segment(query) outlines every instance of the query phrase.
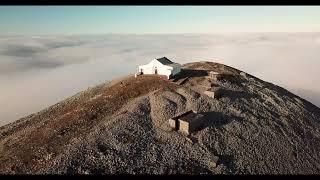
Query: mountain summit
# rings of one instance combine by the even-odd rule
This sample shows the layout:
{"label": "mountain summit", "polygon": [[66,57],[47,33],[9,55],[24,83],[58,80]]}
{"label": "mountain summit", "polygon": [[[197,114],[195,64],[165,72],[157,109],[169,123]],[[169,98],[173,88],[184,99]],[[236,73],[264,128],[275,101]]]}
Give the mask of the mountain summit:
{"label": "mountain summit", "polygon": [[[7,174],[320,174],[320,109],[314,105],[282,88],[226,65],[210,62],[196,62],[184,64],[181,73],[171,80],[151,75],[130,76],[99,85],[77,94],[65,100],[39,112],[18,120],[10,124],[0,127],[0,174]],[[170,126],[169,120],[188,111],[192,111],[200,117],[201,126],[186,134],[176,130]],[[220,89],[218,94],[211,89]],[[213,97],[207,90],[215,93]]]}

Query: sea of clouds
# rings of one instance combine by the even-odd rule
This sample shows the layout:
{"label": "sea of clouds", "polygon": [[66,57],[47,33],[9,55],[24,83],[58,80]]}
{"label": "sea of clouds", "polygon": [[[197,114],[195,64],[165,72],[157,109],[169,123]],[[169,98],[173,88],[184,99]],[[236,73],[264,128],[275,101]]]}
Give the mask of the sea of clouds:
{"label": "sea of clouds", "polygon": [[0,36],[0,125],[4,125],[22,117],[41,110],[62,100],[78,92],[101,83],[136,71],[138,65],[147,63],[154,58],[165,56],[181,64],[196,61],[213,61],[225,64],[247,72],[257,77],[283,87],[320,107],[320,84],[318,79],[320,75],[320,33],[226,33],[224,34],[214,34],[154,35],[98,35],[64,36]]}

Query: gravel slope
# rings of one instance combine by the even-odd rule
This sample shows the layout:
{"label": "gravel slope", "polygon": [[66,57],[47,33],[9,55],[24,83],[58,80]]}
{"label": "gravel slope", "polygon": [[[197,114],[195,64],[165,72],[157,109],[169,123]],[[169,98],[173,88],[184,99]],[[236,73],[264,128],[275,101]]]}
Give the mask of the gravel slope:
{"label": "gravel slope", "polygon": [[[189,77],[180,85],[154,77],[127,78],[121,81],[111,84],[103,84],[74,96],[58,104],[36,114],[32,115],[0,128],[0,173],[39,174],[320,174],[320,109],[312,104],[282,88],[225,65],[209,62],[196,62],[183,65],[184,72],[177,80]],[[191,109],[205,115],[205,126],[187,137],[170,129],[167,122],[170,117]],[[210,69],[225,75],[215,83],[222,88],[222,96],[217,99],[210,98],[202,93],[205,85],[209,83],[205,76]],[[109,96],[113,96],[112,100],[108,101]],[[36,133],[41,129],[42,134]],[[34,137],[39,137],[42,141]]]}

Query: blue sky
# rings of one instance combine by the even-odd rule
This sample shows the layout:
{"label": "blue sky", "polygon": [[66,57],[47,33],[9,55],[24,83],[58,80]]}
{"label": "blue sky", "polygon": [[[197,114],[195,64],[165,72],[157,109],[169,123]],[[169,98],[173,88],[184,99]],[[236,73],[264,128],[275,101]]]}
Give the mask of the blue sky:
{"label": "blue sky", "polygon": [[96,34],[117,33],[134,34],[157,33],[205,33],[228,32],[320,32],[320,6],[313,7],[311,6],[2,6],[0,9],[0,35],[32,35],[55,34]]}

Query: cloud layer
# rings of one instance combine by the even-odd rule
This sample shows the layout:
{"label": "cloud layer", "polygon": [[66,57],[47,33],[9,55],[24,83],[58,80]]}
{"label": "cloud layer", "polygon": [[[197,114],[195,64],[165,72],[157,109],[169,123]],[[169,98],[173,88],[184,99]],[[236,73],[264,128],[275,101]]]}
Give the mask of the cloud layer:
{"label": "cloud layer", "polygon": [[318,82],[320,62],[320,33],[241,33],[237,34],[186,35],[109,35],[32,37],[14,36],[0,37],[0,126],[42,109],[91,86],[126,74],[135,72],[137,65],[146,63],[153,58],[166,56],[180,63],[205,60],[223,63],[245,71],[262,79],[281,86],[320,106],[320,86]]}

